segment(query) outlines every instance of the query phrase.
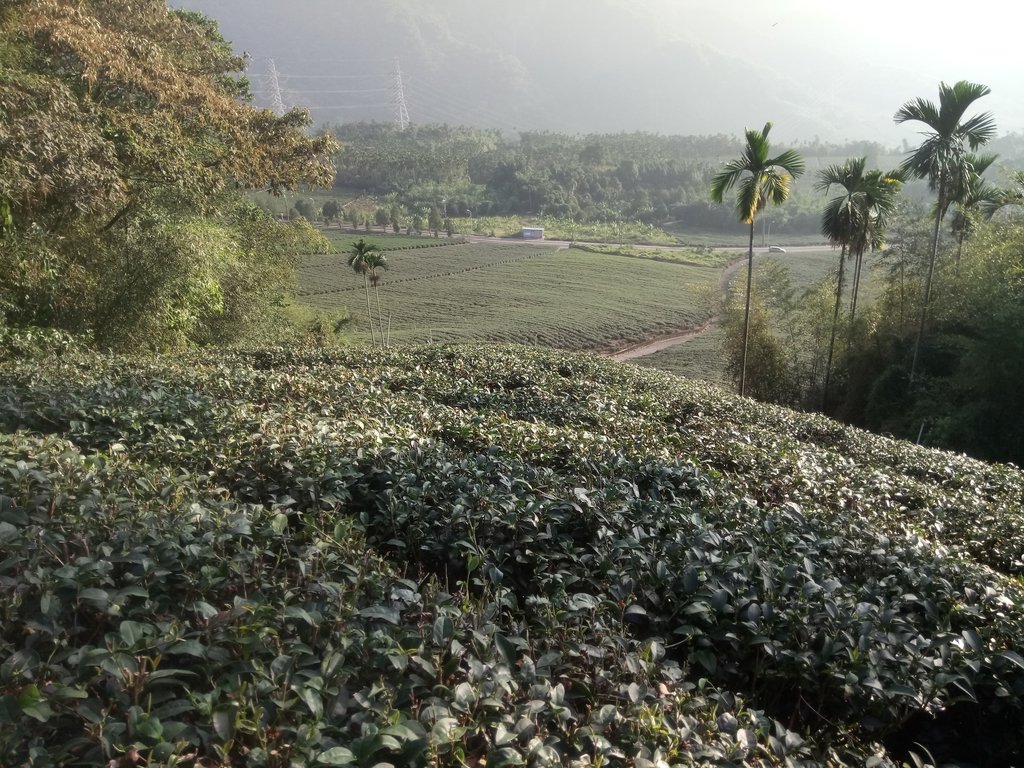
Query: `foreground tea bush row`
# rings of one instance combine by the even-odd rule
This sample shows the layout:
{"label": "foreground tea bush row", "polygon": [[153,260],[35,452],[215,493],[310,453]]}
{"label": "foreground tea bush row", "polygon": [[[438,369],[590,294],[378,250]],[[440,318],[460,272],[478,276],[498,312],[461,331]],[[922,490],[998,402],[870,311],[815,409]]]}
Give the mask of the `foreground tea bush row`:
{"label": "foreground tea bush row", "polygon": [[723,765],[895,765],[927,750],[938,760],[1002,766],[1020,752],[1024,669],[1024,604],[1019,585],[1024,478],[1018,470],[926,450],[731,396],[707,386],[594,358],[514,347],[433,347],[310,354],[267,352],[139,361],[93,358],[3,370],[0,416],[0,763],[43,765]]}

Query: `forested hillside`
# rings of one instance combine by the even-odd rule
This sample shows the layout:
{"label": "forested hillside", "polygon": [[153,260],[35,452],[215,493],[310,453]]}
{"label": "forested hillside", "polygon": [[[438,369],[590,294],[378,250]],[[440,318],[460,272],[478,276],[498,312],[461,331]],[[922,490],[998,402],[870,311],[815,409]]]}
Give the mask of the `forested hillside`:
{"label": "forested hillside", "polygon": [[[386,123],[351,123],[329,127],[342,146],[337,157],[339,186],[382,197],[391,196],[411,214],[442,207],[441,216],[490,215],[553,215],[587,221],[637,220],[660,227],[670,222],[681,230],[735,232],[738,228],[728,208],[710,205],[706,189],[717,166],[739,148],[734,136],[663,136],[641,133],[572,136],[525,131],[512,138],[495,131],[443,125],[414,125],[405,130]],[[775,213],[772,227],[780,236],[818,233],[821,199],[811,185],[798,186],[791,204]],[[854,154],[867,156],[875,163],[899,162],[895,151],[869,141],[844,144],[803,143],[800,150],[819,163]]]}

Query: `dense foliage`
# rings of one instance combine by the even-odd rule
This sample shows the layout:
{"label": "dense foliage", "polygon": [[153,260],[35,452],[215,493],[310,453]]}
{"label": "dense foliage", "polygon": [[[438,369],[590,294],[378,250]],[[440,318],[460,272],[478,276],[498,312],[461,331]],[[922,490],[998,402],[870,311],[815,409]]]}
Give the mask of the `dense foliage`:
{"label": "dense foliage", "polygon": [[0,762],[6,764],[333,765],[892,765],[910,754],[1004,766],[1022,750],[1024,601],[1017,578],[1024,570],[1024,477],[1021,472],[870,435],[671,377],[589,357],[515,348],[427,347],[309,355],[278,352],[138,361],[95,357],[4,369],[0,401]]}
{"label": "dense foliage", "polygon": [[[810,410],[821,409],[827,371],[830,325],[838,319],[832,387],[827,412],[850,423],[876,431],[968,453],[989,460],[1024,463],[1024,425],[1020,383],[1024,374],[1024,326],[1021,276],[1024,272],[1024,223],[1014,211],[1000,212],[993,221],[980,223],[961,253],[958,238],[944,238],[935,269],[933,290],[935,297],[921,349],[916,380],[911,385],[910,372],[928,268],[932,223],[914,213],[899,216],[891,230],[889,247],[867,259],[873,279],[863,281],[869,300],[861,303],[857,317],[851,317],[852,284],[843,289],[844,311],[836,316],[837,270],[824,280],[799,280],[799,258],[788,256],[756,265],[760,294],[753,305],[751,394],[760,399]],[[723,309],[724,353],[732,380],[738,381],[742,304],[736,289]]]}
{"label": "dense foliage", "polygon": [[[889,259],[890,271],[883,296],[872,312],[867,331],[855,339],[848,361],[845,416],[872,428],[905,435],[920,434],[926,443],[952,447],[982,457],[1024,463],[1024,420],[1020,385],[1024,360],[1024,284],[1024,221],[1012,216],[988,224],[965,246],[962,261],[956,262],[957,245],[950,241],[937,261],[934,292],[939,298],[931,309],[928,332],[923,341],[918,366],[919,385],[908,391],[907,382],[911,356],[911,323],[920,307],[919,288],[928,266],[918,255],[928,251],[895,249]],[[917,243],[924,241],[924,233],[918,230]]]}
{"label": "dense foliage", "polygon": [[281,117],[248,106],[246,81],[235,76],[245,65],[219,35],[214,23],[197,14],[169,10],[163,1],[89,0],[13,0],[0,9],[0,226],[0,326],[61,328],[107,347],[161,347],[232,338],[267,316],[289,291],[293,253],[327,247],[308,226],[279,226],[241,196],[240,188],[282,190],[302,180],[327,185],[333,178],[332,139],[305,136],[308,116],[296,110]]}
{"label": "dense foliage", "polygon": [[[388,124],[346,124],[331,128],[343,146],[338,154],[339,184],[381,196],[393,195],[411,214],[443,207],[442,214],[457,217],[469,210],[475,215],[547,215],[587,222],[636,221],[659,226],[671,221],[682,227],[704,231],[735,232],[738,228],[729,208],[708,203],[707,187],[720,161],[743,149],[733,136],[662,136],[640,133],[605,135],[569,136],[544,132],[523,132],[512,140],[495,131],[436,125],[412,126],[404,131]],[[782,234],[818,232],[817,197],[809,186],[786,208],[773,213],[772,230]],[[887,149],[867,141],[844,146],[804,144],[800,151],[811,157],[866,153],[876,157],[888,154]]]}

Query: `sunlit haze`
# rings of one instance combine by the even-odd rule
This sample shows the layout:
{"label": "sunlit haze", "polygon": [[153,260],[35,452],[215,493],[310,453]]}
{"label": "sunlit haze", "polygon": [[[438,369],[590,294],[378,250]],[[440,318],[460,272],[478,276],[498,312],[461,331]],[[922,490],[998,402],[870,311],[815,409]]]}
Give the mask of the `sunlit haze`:
{"label": "sunlit haze", "polygon": [[309,106],[317,123],[392,118],[393,60],[399,60],[411,121],[461,123],[512,130],[546,129],[576,133],[641,130],[665,133],[730,133],[772,119],[778,136],[793,139],[867,139],[893,144],[917,141],[913,126],[894,126],[891,116],[902,103],[917,96],[936,100],[938,82],[965,79],[989,85],[993,93],[977,105],[995,114],[1000,134],[1024,131],[1024,68],[1019,57],[1016,18],[1008,5],[971,7],[951,2],[887,2],[868,0],[852,5],[806,0],[782,0],[757,4],[744,0],[561,0],[556,4],[533,0],[512,4],[488,0],[337,2],[330,0],[181,0],[180,5],[217,17],[227,38],[251,56],[251,74],[258,103],[269,104],[268,62],[274,58],[284,106]]}

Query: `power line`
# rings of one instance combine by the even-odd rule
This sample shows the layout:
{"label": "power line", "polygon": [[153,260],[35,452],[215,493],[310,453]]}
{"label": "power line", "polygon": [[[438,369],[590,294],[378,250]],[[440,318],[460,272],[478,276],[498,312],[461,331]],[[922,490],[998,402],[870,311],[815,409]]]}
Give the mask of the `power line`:
{"label": "power line", "polygon": [[416,107],[419,112],[438,117],[445,122],[452,122],[458,124],[466,124],[473,118],[480,122],[485,122],[496,128],[516,132],[522,130],[520,126],[514,124],[507,119],[499,116],[479,103],[474,103],[469,99],[421,82],[417,82],[414,89]]}
{"label": "power line", "polygon": [[[304,108],[311,112],[365,112],[371,114],[390,107],[393,121],[403,130],[411,123],[410,106],[414,106],[421,120],[460,124],[478,124],[516,133],[522,128],[471,97],[445,88],[443,84],[417,79],[413,82],[411,92],[407,90],[399,59],[395,57],[391,61],[393,67],[390,76],[385,72],[374,74],[286,74],[277,68],[277,60],[268,58],[268,74],[257,76],[257,95],[270,103],[270,109],[283,115],[286,103],[317,101],[320,96],[341,96],[346,103],[304,103]],[[372,80],[381,81],[381,87],[346,87],[341,84],[350,81],[362,81],[369,85]],[[390,104],[378,99],[363,101],[358,97],[380,95],[391,93]],[[320,60],[317,66],[322,72],[326,64]],[[383,87],[383,79],[390,78],[389,87]],[[352,59],[365,65],[370,59]],[[316,88],[315,83],[323,83],[329,87]],[[340,87],[330,88],[336,82]]]}
{"label": "power line", "polygon": [[303,108],[309,111],[328,110],[351,109],[391,108],[394,105],[390,102],[382,102],[384,103],[362,104],[334,105],[309,105]]}
{"label": "power line", "polygon": [[[390,63],[393,59],[388,57],[376,58],[358,57],[325,59],[322,57],[294,57],[289,55],[284,57],[280,56],[274,57],[279,61],[285,62],[289,65],[306,64],[315,64],[319,65],[323,68],[330,67],[347,67],[353,63],[370,64],[379,64]],[[260,61],[269,60],[269,57],[253,57],[251,61]]]}
{"label": "power line", "polygon": [[333,89],[323,90],[297,90],[289,88],[288,92],[292,94],[306,95],[315,94],[329,94],[333,95],[344,94],[383,93],[392,93],[392,88],[356,89],[351,89],[337,90]]}
{"label": "power line", "polygon": [[[315,75],[293,74],[286,75],[290,79],[328,79],[332,80],[351,79],[379,79],[383,77],[379,72],[372,74],[356,74],[334,75]],[[261,78],[267,77],[267,75],[255,74],[252,77]]]}

